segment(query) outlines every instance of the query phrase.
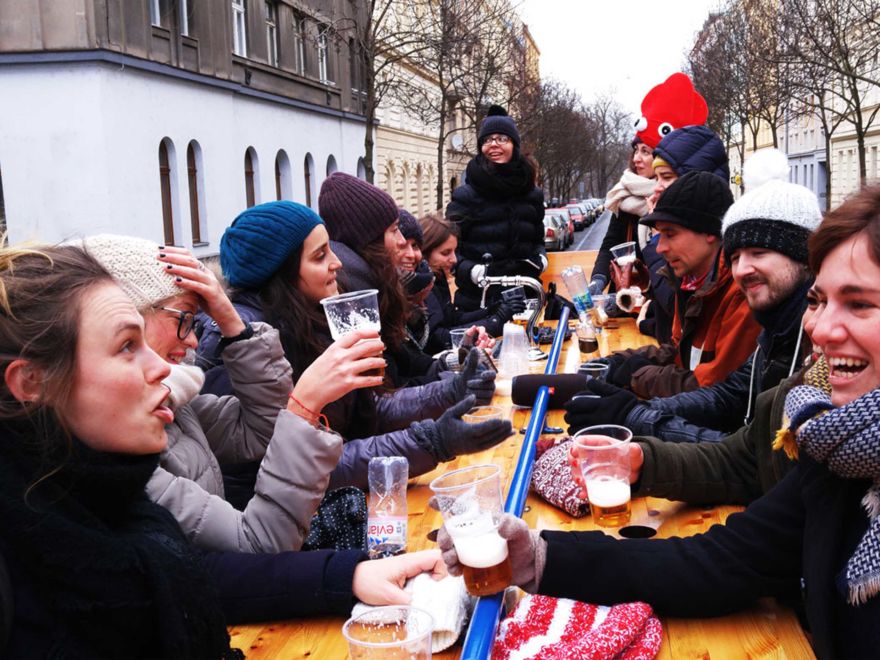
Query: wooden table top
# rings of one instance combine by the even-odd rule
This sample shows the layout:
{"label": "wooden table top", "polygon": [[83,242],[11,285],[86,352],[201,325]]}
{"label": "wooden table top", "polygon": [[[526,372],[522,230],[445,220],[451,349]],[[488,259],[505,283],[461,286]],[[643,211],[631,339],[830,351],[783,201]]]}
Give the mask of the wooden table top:
{"label": "wooden table top", "polygon": [[[732,615],[710,619],[663,619],[663,641],[658,657],[666,660],[684,658],[812,658],[813,653],[793,612],[768,599],[748,610]],[[349,651],[341,630],[345,617],[316,617],[307,619],[229,627],[233,646],[242,649],[249,658],[287,658],[344,659]],[[427,534],[441,525],[440,514],[427,507],[430,481],[444,472],[474,464],[493,463],[500,465],[506,477],[505,492],[518,457],[523,437],[518,430],[527,426],[530,410],[514,407],[508,397],[496,396],[494,404],[502,406],[513,423],[514,435],[492,449],[479,453],[460,457],[410,481],[408,493],[408,551],[437,547],[427,539]],[[729,514],[742,509],[736,506],[696,507],[661,499],[648,497],[633,499],[631,524],[647,525],[658,529],[657,538],[688,536],[706,531],[714,524],[724,522]],[[523,517],[530,527],[537,529],[584,530],[597,529],[590,516],[575,520],[531,493]],[[600,352],[604,355],[613,350],[646,344],[652,341],[638,332],[632,319],[620,319],[618,328],[605,331],[600,338]],[[574,372],[582,359],[575,340],[567,340],[557,372]],[[552,426],[564,426],[562,410],[550,410],[546,421]],[[461,641],[449,650],[434,654],[434,658],[459,658]],[[538,363],[531,371],[543,372],[544,363]],[[572,253],[559,253],[572,261]],[[602,529],[614,536],[614,530]]]}

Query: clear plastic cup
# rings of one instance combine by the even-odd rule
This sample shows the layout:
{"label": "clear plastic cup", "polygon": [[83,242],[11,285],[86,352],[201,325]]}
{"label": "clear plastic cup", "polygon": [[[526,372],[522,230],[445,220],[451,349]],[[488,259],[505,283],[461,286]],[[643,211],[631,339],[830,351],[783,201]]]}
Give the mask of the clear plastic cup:
{"label": "clear plastic cup", "polygon": [[631,491],[629,478],[631,470],[629,449],[632,433],[629,429],[616,425],[601,425],[584,428],[572,436],[578,452],[580,469],[583,476],[594,522],[602,527],[620,527],[628,524],[631,517]]}
{"label": "clear plastic cup", "polygon": [[503,510],[502,505],[499,466],[489,464],[467,467],[447,473],[433,480],[430,485],[444,520],[445,528],[451,537],[463,569],[463,575],[467,591],[473,596],[488,596],[502,591],[511,584],[512,576],[506,540],[497,532]]}
{"label": "clear plastic cup", "polygon": [[409,606],[385,606],[374,608],[358,616],[348,619],[342,627],[342,632],[349,644],[349,652],[351,660],[430,660],[432,656],[431,641],[434,623],[430,614],[423,610]]}
{"label": "clear plastic cup", "polygon": [[467,330],[465,329],[452,329],[449,334],[450,334],[451,349],[457,349],[461,347]]}
{"label": "clear plastic cup", "polygon": [[461,417],[463,421],[470,424],[474,424],[492,420],[498,420],[502,419],[503,411],[501,407],[488,405],[490,406],[480,406],[472,408]]}
{"label": "clear plastic cup", "polygon": [[619,266],[624,266],[629,263],[633,263],[636,259],[636,243],[633,241],[629,241],[614,246],[610,248],[613,257]]}
{"label": "clear plastic cup", "polygon": [[320,300],[325,312],[332,338],[336,340],[353,331],[366,328],[381,331],[381,323],[376,289],[369,289],[331,296]]}

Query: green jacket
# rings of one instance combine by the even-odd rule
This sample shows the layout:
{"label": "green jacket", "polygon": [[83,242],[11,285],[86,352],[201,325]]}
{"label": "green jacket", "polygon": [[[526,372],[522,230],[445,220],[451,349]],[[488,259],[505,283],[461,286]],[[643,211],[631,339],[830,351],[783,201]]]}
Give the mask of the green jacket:
{"label": "green jacket", "polygon": [[636,437],[644,452],[644,462],[639,483],[633,485],[633,495],[658,497],[702,504],[748,504],[770,490],[796,464],[781,451],[773,451],[772,444],[777,430],[781,428],[786,395],[792,387],[802,382],[802,374],[798,373],[758,396],[754,418],[751,423],[718,442],[682,443],[665,442],[653,437]]}

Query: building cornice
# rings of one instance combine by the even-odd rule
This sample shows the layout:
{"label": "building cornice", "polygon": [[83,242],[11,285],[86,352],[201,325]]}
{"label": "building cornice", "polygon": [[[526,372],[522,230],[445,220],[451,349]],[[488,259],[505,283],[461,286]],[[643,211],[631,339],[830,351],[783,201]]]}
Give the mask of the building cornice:
{"label": "building cornice", "polygon": [[118,67],[121,71],[126,68],[194,83],[244,96],[261,100],[318,114],[326,115],[362,124],[366,121],[363,115],[325,107],[296,99],[255,89],[239,83],[220,79],[160,63],[106,50],[99,49],[83,51],[50,51],[19,53],[0,53],[0,66],[68,64],[95,64]]}

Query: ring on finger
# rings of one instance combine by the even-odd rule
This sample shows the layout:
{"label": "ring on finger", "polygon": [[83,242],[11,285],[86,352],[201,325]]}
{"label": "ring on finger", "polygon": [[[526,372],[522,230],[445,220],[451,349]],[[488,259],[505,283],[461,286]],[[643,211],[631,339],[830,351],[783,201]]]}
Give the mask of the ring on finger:
{"label": "ring on finger", "polygon": [[206,267],[205,268],[205,264],[198,260],[197,265],[198,263],[197,267],[199,270],[204,271]]}

